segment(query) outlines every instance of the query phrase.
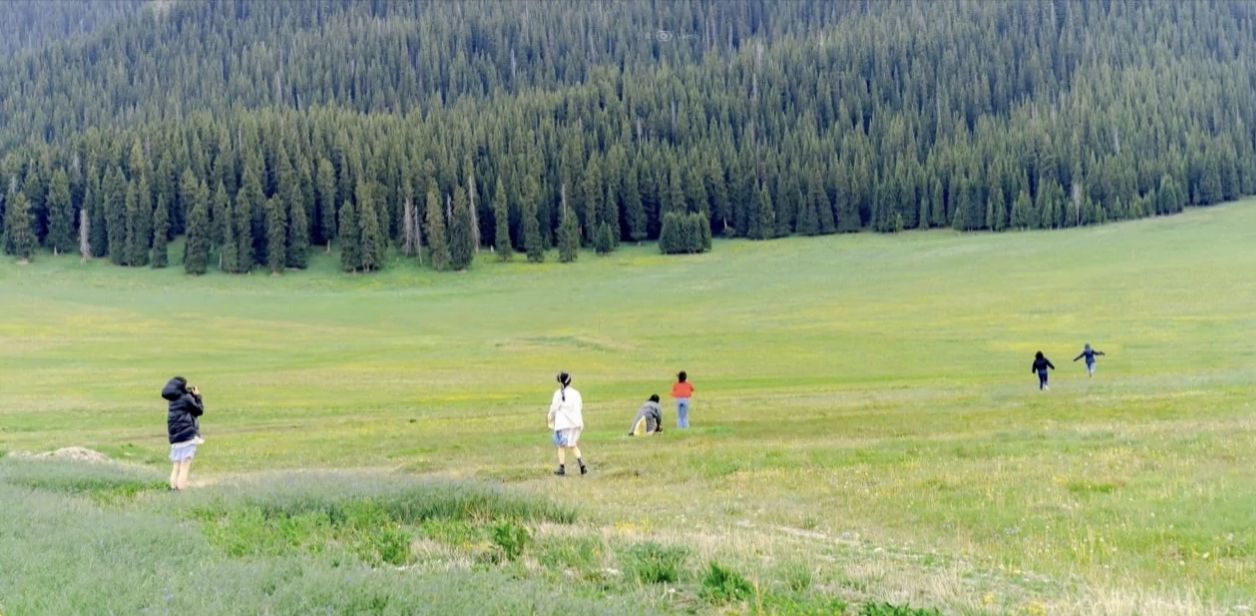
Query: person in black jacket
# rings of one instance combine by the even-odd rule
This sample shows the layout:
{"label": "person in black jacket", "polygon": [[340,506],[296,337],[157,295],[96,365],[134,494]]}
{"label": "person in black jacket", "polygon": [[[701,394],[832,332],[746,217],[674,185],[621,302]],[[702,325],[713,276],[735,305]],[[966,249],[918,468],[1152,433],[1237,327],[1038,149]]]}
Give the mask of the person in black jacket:
{"label": "person in black jacket", "polygon": [[204,442],[199,433],[199,418],[204,412],[203,400],[199,391],[195,386],[189,386],[186,379],[177,375],[169,381],[162,390],[162,397],[168,401],[168,435],[171,448],[170,459],[173,464],[169,485],[172,490],[183,490],[187,488],[191,462],[195,454],[197,446]]}
{"label": "person in black jacket", "polygon": [[1043,352],[1038,351],[1031,368],[1031,373],[1035,372],[1038,373],[1040,390],[1049,390],[1048,381],[1048,369],[1055,370],[1054,365],[1044,356]]}

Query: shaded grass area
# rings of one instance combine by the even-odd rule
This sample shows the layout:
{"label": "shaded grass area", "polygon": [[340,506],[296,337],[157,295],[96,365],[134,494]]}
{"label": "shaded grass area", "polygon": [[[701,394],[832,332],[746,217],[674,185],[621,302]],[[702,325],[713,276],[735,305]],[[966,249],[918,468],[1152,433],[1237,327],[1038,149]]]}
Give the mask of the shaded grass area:
{"label": "shaded grass area", "polygon": [[[797,585],[789,592],[760,594],[741,574],[712,562],[708,572],[692,568],[689,547],[607,538],[594,529],[577,526],[574,510],[539,498],[473,482],[412,480],[372,474],[276,474],[181,494],[164,491],[155,472],[141,467],[51,460],[1,460],[0,495],[10,504],[0,516],[0,535],[7,549],[0,556],[6,576],[0,580],[0,608],[19,613],[143,612],[188,610],[209,614],[251,611],[288,614],[535,613],[630,613],[688,611],[731,606],[749,609],[751,599],[766,600],[776,613],[809,613],[845,604]],[[46,592],[54,583],[65,592]]]}

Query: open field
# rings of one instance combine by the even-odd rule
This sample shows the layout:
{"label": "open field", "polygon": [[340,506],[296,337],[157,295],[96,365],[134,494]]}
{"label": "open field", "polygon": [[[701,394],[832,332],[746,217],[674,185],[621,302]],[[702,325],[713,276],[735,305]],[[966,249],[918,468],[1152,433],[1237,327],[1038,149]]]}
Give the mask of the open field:
{"label": "open field", "polygon": [[[0,458],[0,614],[95,612],[228,613],[244,604],[272,613],[375,612],[829,611],[883,601],[956,613],[1251,613],[1256,604],[1256,202],[1247,201],[1171,217],[1060,232],[959,235],[939,232],[720,243],[707,256],[663,257],[650,245],[564,265],[499,264],[487,253],[470,273],[443,275],[398,264],[371,277],[334,274],[334,258],[319,256],[312,270],[284,275],[186,277],[179,266],[156,272],[43,256],[30,266],[0,263],[0,452],[42,451],[76,444],[134,464],[118,468]],[[206,392],[205,444],[193,468],[194,493],[172,497],[160,489],[167,468],[162,383],[183,374]],[[556,480],[544,417],[556,371],[570,370],[586,401],[583,448],[593,474]],[[675,371],[686,368],[697,388],[691,428],[640,441],[624,436],[636,407],[651,393],[666,394]],[[1028,365],[1039,348],[1056,363],[1051,392],[1039,393]],[[1107,352],[1092,382],[1072,359],[1086,341]],[[403,502],[453,503],[460,492],[483,495],[483,503],[416,512]],[[745,577],[749,593],[711,573],[712,559]],[[641,571],[675,559],[675,582]],[[512,552],[517,528],[532,538]]]}

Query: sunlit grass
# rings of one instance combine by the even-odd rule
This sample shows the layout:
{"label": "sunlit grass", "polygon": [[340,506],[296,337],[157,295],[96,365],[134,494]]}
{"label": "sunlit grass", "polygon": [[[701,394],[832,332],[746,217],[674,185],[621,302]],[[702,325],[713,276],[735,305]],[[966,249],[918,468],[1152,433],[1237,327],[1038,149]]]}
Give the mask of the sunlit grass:
{"label": "sunlit grass", "polygon": [[[681,610],[704,603],[700,581],[713,559],[760,588],[765,612],[808,578],[796,563],[815,563],[803,603],[827,597],[855,606],[874,601],[967,612],[1214,612],[1256,602],[1256,500],[1250,470],[1256,462],[1256,283],[1255,206],[1241,203],[1164,218],[1063,232],[958,235],[940,232],[718,243],[709,255],[662,258],[653,246],[628,247],[606,258],[584,253],[577,265],[498,263],[487,253],[468,274],[438,274],[399,262],[375,276],[338,275],[333,256],[317,255],[311,271],[283,275],[185,277],[180,270],[130,270],[46,255],[29,266],[0,264],[0,451],[38,451],[79,444],[162,473],[166,448],[160,386],[173,374],[185,375],[205,391],[208,410],[193,479],[218,485],[239,475],[287,469],[355,469],[504,483],[579,513],[574,525],[529,522],[542,552],[520,560],[530,584],[559,585],[565,568],[607,597],[635,596],[618,564],[620,551],[646,541],[690,550],[680,591],[657,606]],[[555,372],[570,370],[587,403],[583,448],[594,470],[587,478],[555,481],[544,418]],[[668,430],[647,440],[624,437],[636,407],[653,392],[665,396],[676,370],[687,369],[697,385],[692,431],[674,431],[675,409],[664,407]],[[11,479],[7,490],[30,490],[48,507],[76,482],[61,471],[52,478]],[[1039,394],[1028,363],[1040,348],[1056,363],[1051,392]],[[1092,382],[1072,359],[1087,341],[1108,352]],[[416,554],[475,564],[475,555],[431,538]],[[125,494],[85,500],[92,507],[131,507],[149,496]],[[486,525],[468,534],[470,545],[492,540]],[[549,547],[554,536],[577,542],[570,552]]]}

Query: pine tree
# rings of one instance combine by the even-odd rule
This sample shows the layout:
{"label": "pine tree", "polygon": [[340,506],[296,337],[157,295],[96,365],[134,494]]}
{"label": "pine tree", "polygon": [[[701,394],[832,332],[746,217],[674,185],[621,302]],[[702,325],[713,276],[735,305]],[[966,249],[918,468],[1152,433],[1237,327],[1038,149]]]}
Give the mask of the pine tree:
{"label": "pine tree", "polygon": [[659,236],[659,243],[660,251],[664,254],[675,254],[683,252],[684,248],[680,243],[680,238],[682,234],[680,227],[682,226],[681,215],[675,212],[668,212],[663,215]]}
{"label": "pine tree", "polygon": [[594,246],[597,254],[602,255],[608,254],[613,251],[613,238],[611,228],[605,221],[598,225]]}
{"label": "pine tree", "polygon": [[820,231],[819,220],[819,215],[816,207],[816,203],[809,186],[809,193],[807,198],[801,200],[797,225],[797,232],[802,235],[811,236],[817,235]]}
{"label": "pine tree", "polygon": [[259,212],[264,213],[265,199],[262,189],[260,175],[256,168],[257,164],[246,161],[240,189],[235,198],[236,241],[238,256],[238,266],[241,273],[250,271],[256,262],[255,248],[257,243],[254,232],[254,222]]}
{"label": "pine tree", "polygon": [[298,190],[295,186],[288,190],[288,198],[284,200],[288,211],[286,258],[286,265],[291,268],[304,269],[308,264],[308,250],[310,245],[309,222],[307,215],[307,209]]}
{"label": "pine tree", "polygon": [[336,238],[336,205],[337,201],[335,172],[330,161],[325,158],[321,158],[316,169],[316,190],[318,211],[320,212],[320,221],[319,236],[326,245],[326,251],[330,253],[332,240]]}
{"label": "pine tree", "polygon": [[513,254],[510,235],[509,214],[506,191],[500,175],[498,175],[494,195],[494,212],[495,226],[494,249],[500,261],[510,261]]}
{"label": "pine tree", "polygon": [[89,182],[84,194],[84,206],[89,212],[89,224],[91,256],[96,257],[103,257],[108,254],[107,245],[107,225],[106,221],[107,203],[106,192],[102,187],[103,183],[94,179]]}
{"label": "pine tree", "polygon": [[818,232],[822,234],[833,234],[837,229],[836,222],[831,205],[818,172],[814,172],[808,183],[809,199],[811,209],[815,212],[817,219]]}
{"label": "pine tree", "polygon": [[1007,218],[1005,197],[1001,187],[995,186],[990,192],[987,204],[987,212],[986,227],[991,230],[996,231],[1003,231],[1007,225]]}
{"label": "pine tree", "polygon": [[584,174],[581,194],[583,201],[585,214],[584,219],[585,242],[589,245],[594,245],[597,241],[599,226],[603,221],[601,217],[602,203],[604,194],[601,168],[599,159],[595,157],[589,161]]}
{"label": "pine tree", "polygon": [[704,213],[700,213],[694,215],[695,222],[698,230],[698,234],[700,239],[698,252],[707,252],[711,250],[712,246],[712,234],[710,221]]}
{"label": "pine tree", "polygon": [[443,271],[449,269],[451,258],[445,224],[443,208],[440,201],[435,182],[430,180],[426,197],[426,221],[428,229],[429,246],[431,254],[433,269]]}
{"label": "pine tree", "polygon": [[103,189],[105,193],[104,200],[106,236],[105,247],[112,262],[118,265],[125,265],[127,261],[127,221],[126,202],[127,186],[120,169],[114,165],[105,176]]}
{"label": "pine tree", "polygon": [[526,251],[528,261],[534,263],[544,262],[545,258],[543,241],[540,229],[540,222],[538,216],[538,201],[540,197],[540,191],[537,181],[534,177],[529,176],[524,183],[524,189],[521,198],[521,214],[523,230],[524,247]]}
{"label": "pine tree", "polygon": [[211,234],[208,206],[198,189],[201,184],[197,184],[189,170],[180,181],[181,189],[187,188],[186,184],[190,181],[193,185],[185,194],[190,196],[190,200],[184,202],[190,208],[186,228],[186,239],[183,262],[186,274],[201,275],[207,271]]}
{"label": "pine tree", "polygon": [[136,199],[133,218],[128,211],[128,242],[131,255],[129,260],[131,266],[147,266],[151,250],[151,244],[153,232],[153,201],[149,183],[146,175],[141,175],[137,182],[133,182]]}
{"label": "pine tree", "polygon": [[1028,191],[1023,188],[1013,203],[1012,216],[1012,227],[1016,229],[1027,229],[1033,226],[1033,210]]}
{"label": "pine tree", "polygon": [[275,196],[266,201],[265,208],[266,215],[267,265],[273,275],[281,274],[284,270],[286,259],[287,226],[283,203],[279,197]]}
{"label": "pine tree", "polygon": [[632,165],[624,182],[623,196],[625,213],[627,220],[629,237],[637,243],[647,238],[647,217],[643,206],[640,187],[639,174],[636,165]]}
{"label": "pine tree", "polygon": [[564,195],[559,232],[559,262],[567,263],[575,261],[578,257],[578,251],[580,243],[580,232],[576,215],[565,202],[565,186],[562,191]]}
{"label": "pine tree", "polygon": [[[153,231],[150,265],[154,268],[165,268],[168,264],[168,246],[170,226],[169,210],[165,203],[158,203],[153,213]],[[190,213],[188,225],[192,225]]]}
{"label": "pine tree", "polygon": [[13,255],[20,261],[28,261],[32,258],[37,241],[34,229],[29,200],[24,192],[16,191],[7,201],[4,219],[5,247],[9,254]]}
{"label": "pine tree", "polygon": [[359,182],[356,191],[358,212],[357,216],[359,227],[359,247],[362,271],[369,272],[383,268],[386,249],[386,239],[380,224],[375,195],[374,185],[366,182]]}
{"label": "pine tree", "polygon": [[69,253],[74,249],[73,233],[74,225],[74,212],[72,203],[68,176],[63,169],[58,169],[52,176],[50,187],[47,199],[48,219],[48,232],[46,240],[47,245],[52,249],[54,254]]}
{"label": "pine tree", "polygon": [[759,240],[770,239],[775,232],[774,219],[774,212],[771,197],[765,185],[761,185],[758,193],[757,206],[757,212],[752,218],[750,230],[750,238]]}
{"label": "pine tree", "polygon": [[[219,181],[213,197],[211,209],[211,223],[214,228],[212,235],[217,253],[219,269],[226,272],[234,272],[237,268],[235,264],[238,263],[238,251],[235,245],[235,232],[230,203],[225,185],[222,181]],[[230,260],[231,267],[227,267]]]}
{"label": "pine tree", "polygon": [[355,208],[351,201],[346,200],[339,209],[338,232],[338,241],[340,248],[340,258],[342,269],[347,272],[357,272],[362,266],[362,255],[360,247],[360,235]]}
{"label": "pine tree", "polygon": [[461,187],[454,190],[452,216],[449,225],[449,232],[450,262],[452,269],[457,271],[464,270],[471,266],[475,253],[474,238],[472,230],[473,222],[470,211],[467,194]]}

